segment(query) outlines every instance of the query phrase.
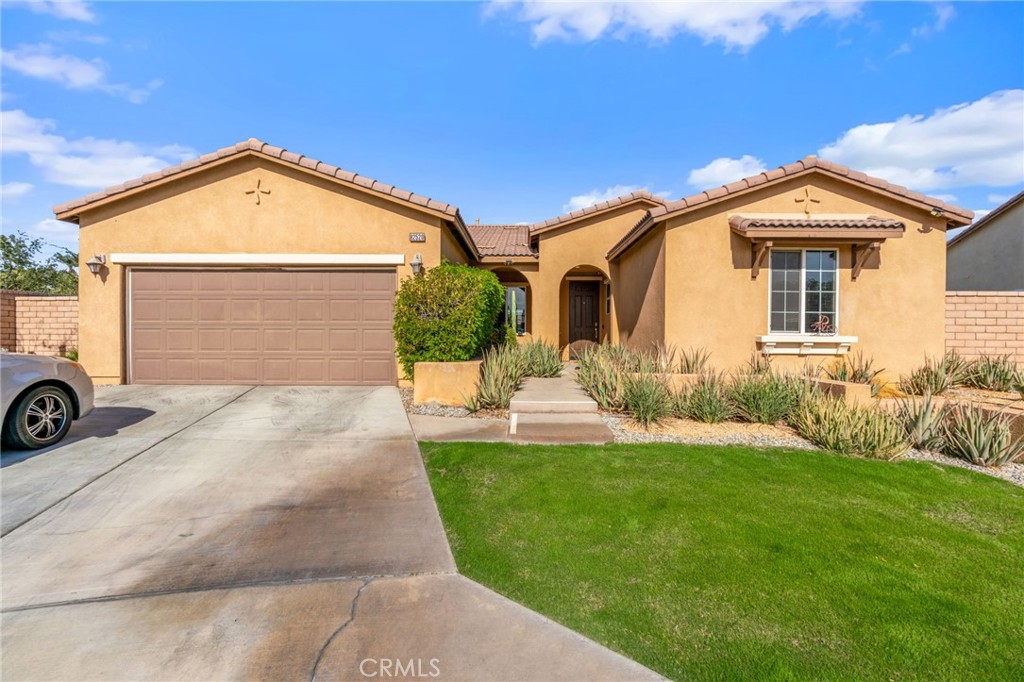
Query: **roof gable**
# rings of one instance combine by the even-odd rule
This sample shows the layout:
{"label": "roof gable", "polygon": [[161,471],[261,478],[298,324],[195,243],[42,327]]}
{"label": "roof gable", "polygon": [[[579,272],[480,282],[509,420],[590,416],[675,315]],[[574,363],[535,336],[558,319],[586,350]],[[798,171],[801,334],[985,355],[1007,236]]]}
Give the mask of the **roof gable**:
{"label": "roof gable", "polygon": [[947,244],[948,248],[958,243],[970,235],[975,234],[990,223],[999,216],[1024,201],[1024,190],[996,208],[950,240]]}
{"label": "roof gable", "polygon": [[811,155],[802,160],[731,183],[652,208],[607,254],[609,259],[617,257],[640,239],[655,224],[698,208],[726,199],[758,190],[766,186],[797,177],[818,173],[845,181],[894,198],[927,210],[938,211],[947,218],[947,222],[961,225],[969,223],[973,218],[973,212],[909,189],[829,161]]}
{"label": "roof gable", "polygon": [[668,203],[666,199],[643,190],[638,190],[633,192],[543,221],[532,224],[529,228],[532,235],[538,234],[603,213],[626,206],[640,204],[663,207]]}

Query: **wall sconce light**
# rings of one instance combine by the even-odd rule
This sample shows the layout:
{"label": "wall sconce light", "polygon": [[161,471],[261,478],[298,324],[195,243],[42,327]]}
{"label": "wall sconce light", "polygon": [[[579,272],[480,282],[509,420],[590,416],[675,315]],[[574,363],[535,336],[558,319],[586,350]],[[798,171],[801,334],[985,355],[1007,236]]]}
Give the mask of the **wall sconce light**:
{"label": "wall sconce light", "polygon": [[86,264],[91,274],[98,275],[100,271],[104,266],[106,261],[104,254],[96,254],[91,259],[86,262]]}
{"label": "wall sconce light", "polygon": [[422,271],[423,265],[422,255],[420,253],[416,253],[413,258],[410,264],[414,275],[420,275]]}

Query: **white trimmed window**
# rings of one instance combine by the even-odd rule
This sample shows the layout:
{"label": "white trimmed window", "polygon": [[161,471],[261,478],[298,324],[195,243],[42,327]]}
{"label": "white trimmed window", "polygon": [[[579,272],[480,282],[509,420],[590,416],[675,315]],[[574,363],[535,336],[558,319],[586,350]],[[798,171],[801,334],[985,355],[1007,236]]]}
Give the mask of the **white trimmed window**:
{"label": "white trimmed window", "polygon": [[809,249],[795,250],[773,249],[770,254],[770,287],[769,330],[771,334],[818,334],[833,335],[838,333],[838,288],[837,284],[838,254],[836,250]]}

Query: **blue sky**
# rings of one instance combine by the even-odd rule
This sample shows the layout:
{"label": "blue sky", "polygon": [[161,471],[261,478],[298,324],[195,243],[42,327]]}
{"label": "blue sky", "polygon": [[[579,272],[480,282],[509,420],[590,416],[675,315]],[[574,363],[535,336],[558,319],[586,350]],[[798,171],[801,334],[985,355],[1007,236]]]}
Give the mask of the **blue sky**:
{"label": "blue sky", "polygon": [[56,245],[76,245],[76,228],[53,221],[51,206],[252,136],[458,206],[468,222],[533,222],[640,187],[676,198],[815,153],[983,213],[1024,188],[1024,3],[833,2],[709,3],[210,3],[48,2],[4,2],[1,10],[3,232],[22,230]]}

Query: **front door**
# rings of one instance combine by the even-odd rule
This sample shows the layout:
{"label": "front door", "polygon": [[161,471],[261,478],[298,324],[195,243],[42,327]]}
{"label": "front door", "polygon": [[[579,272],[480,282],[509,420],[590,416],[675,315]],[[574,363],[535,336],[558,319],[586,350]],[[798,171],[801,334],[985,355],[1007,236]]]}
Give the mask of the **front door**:
{"label": "front door", "polygon": [[569,281],[569,343],[582,340],[598,342],[599,338],[599,311],[598,307],[600,282],[595,281]]}

